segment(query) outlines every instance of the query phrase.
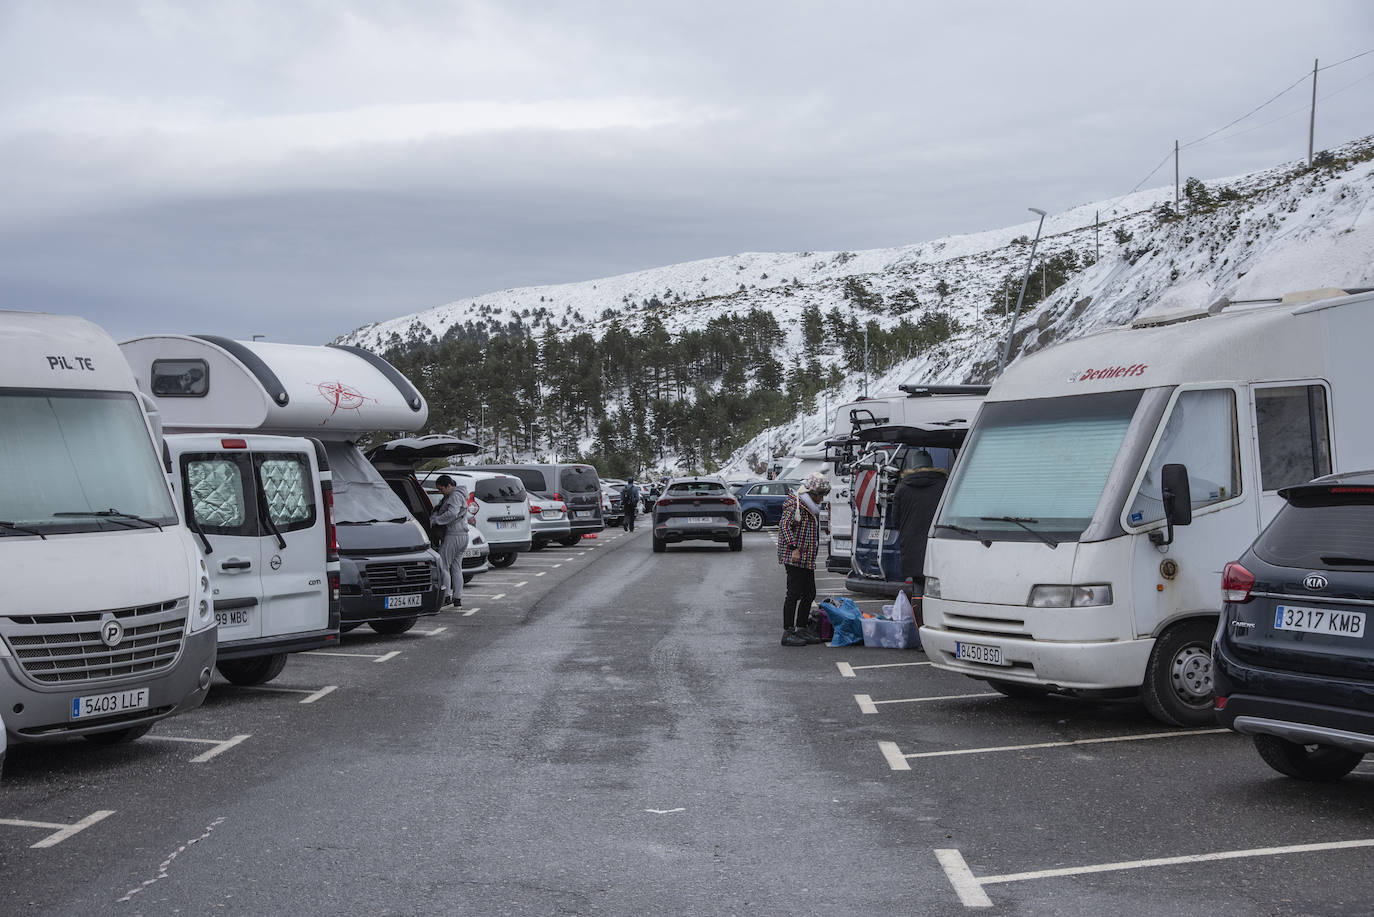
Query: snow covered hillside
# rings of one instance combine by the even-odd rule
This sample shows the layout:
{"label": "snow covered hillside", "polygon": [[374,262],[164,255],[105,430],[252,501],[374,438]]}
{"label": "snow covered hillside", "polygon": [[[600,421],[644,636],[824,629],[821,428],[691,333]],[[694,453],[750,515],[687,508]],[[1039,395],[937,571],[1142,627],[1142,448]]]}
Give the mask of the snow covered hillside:
{"label": "snow covered hillside", "polygon": [[[1056,341],[1127,321],[1144,310],[1277,295],[1300,288],[1374,286],[1374,137],[1321,154],[1316,169],[1293,163],[1229,179],[1189,182],[1189,194],[1176,214],[1172,186],[1143,191],[1109,201],[1087,204],[1047,217],[1036,258],[1037,268],[1048,259],[1074,265],[1066,280],[1019,318],[1015,353],[1031,352]],[[959,331],[949,340],[902,363],[869,385],[872,392],[893,389],[900,381],[965,382],[990,380],[1010,319],[1003,309],[1014,301],[1036,226],[1033,221],[1012,227],[895,248],[855,252],[750,253],[686,263],[591,281],[497,292],[363,327],[340,339],[378,351],[441,338],[450,328],[467,323],[590,332],[598,337],[613,318],[632,328],[642,316],[657,315],[670,333],[699,328],[723,314],[762,307],[774,315],[788,336],[778,357],[788,366],[800,349],[802,308],[836,309],[887,328],[938,309],[957,321]],[[805,428],[813,434],[822,422],[823,400],[812,415],[764,432],[736,453],[722,470],[742,473],[747,459],[789,449]],[[851,376],[828,399],[832,406],[855,396],[862,381]],[[1028,301],[1040,300],[1038,268],[1029,282]]]}

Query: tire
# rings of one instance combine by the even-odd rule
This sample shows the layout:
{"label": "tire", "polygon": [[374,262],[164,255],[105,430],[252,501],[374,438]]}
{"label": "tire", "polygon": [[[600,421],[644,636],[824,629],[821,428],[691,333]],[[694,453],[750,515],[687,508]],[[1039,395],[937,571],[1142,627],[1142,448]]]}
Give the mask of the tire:
{"label": "tire", "polygon": [[531,546],[531,551],[537,551],[545,549],[548,545],[549,541],[541,539],[532,539]]}
{"label": "tire", "polygon": [[489,563],[491,567],[498,569],[506,568],[511,566],[515,563],[517,556],[516,552],[504,552],[489,555]]}
{"label": "tire", "polygon": [[1211,643],[1216,626],[1214,621],[1192,620],[1173,626],[1157,639],[1148,663],[1144,682],[1141,687],[1142,699],[1149,713],[1164,723],[1181,726],[1196,726],[1213,725],[1216,721],[1213,713]]}
{"label": "tire", "polygon": [[288,655],[283,653],[266,656],[217,662],[217,668],[221,675],[233,684],[244,686],[259,685],[269,682],[282,672],[286,664]]}
{"label": "tire", "polygon": [[123,729],[84,735],[85,739],[92,744],[99,746],[110,746],[129,743],[146,734],[151,728],[152,724],[145,724],[137,726],[129,727]]}
{"label": "tire", "polygon": [[1010,698],[1024,699],[1045,697],[1049,693],[1047,689],[1041,686],[1001,680],[987,679],[986,683],[996,691]]}
{"label": "tire", "polygon": [[736,552],[742,551],[743,545],[743,541],[742,536],[736,536],[728,541],[729,551]]}
{"label": "tire", "polygon": [[664,553],[666,550],[666,541],[655,536],[652,539],[652,547],[654,553]]}
{"label": "tire", "polygon": [[464,584],[469,583],[475,577],[476,573],[463,573],[462,576]]}
{"label": "tire", "polygon": [[387,620],[370,622],[369,626],[378,634],[390,635],[400,634],[410,630],[417,623],[418,617],[407,617]]}
{"label": "tire", "polygon": [[1257,750],[1264,761],[1275,770],[1284,775],[1305,781],[1324,782],[1338,780],[1355,768],[1364,757],[1362,753],[1332,746],[1318,745],[1305,745],[1269,735],[1255,735],[1253,739]]}
{"label": "tire", "polygon": [[745,530],[751,532],[755,532],[759,531],[764,527],[765,521],[764,515],[760,510],[754,509],[750,509],[743,514],[742,525]]}
{"label": "tire", "polygon": [[560,544],[566,547],[572,547],[578,545],[581,540],[581,535],[569,535],[563,537],[558,540]]}

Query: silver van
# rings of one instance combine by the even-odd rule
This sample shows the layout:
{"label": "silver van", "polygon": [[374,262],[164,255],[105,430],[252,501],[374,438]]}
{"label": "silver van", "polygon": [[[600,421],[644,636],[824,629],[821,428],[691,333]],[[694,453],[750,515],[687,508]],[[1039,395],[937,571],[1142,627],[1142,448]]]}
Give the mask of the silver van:
{"label": "silver van", "polygon": [[583,535],[602,531],[606,527],[602,516],[600,479],[595,468],[588,464],[574,463],[532,464],[481,466],[482,471],[499,472],[519,478],[528,492],[547,499],[561,500],[567,505],[570,534],[559,539],[559,543],[569,546],[577,544]]}

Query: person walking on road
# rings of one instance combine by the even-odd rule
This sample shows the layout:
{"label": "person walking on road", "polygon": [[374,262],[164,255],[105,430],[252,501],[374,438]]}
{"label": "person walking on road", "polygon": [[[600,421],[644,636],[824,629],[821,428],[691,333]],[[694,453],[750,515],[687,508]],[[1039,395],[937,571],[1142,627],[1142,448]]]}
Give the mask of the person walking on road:
{"label": "person walking on road", "polygon": [[628,477],[626,486],[621,490],[622,518],[623,529],[627,532],[633,532],[640,499],[640,490],[635,486],[633,477]]}
{"label": "person walking on road", "polygon": [[468,527],[471,521],[467,501],[467,493],[457,486],[453,478],[445,474],[437,478],[436,485],[442,499],[429,518],[433,526],[443,527],[443,535],[439,550],[446,583],[444,587],[451,597],[452,608],[461,608],[461,597],[463,585],[462,558],[469,541]]}
{"label": "person walking on road", "polygon": [[784,632],[781,643],[785,646],[800,646],[820,642],[819,633],[807,634],[811,605],[816,595],[815,568],[820,539],[820,503],[831,488],[829,483],[820,472],[808,476],[800,487],[785,498],[778,533],[778,559],[786,570],[786,592],[783,605]]}
{"label": "person walking on road", "polygon": [[903,579],[910,579],[920,596],[923,583],[923,567],[929,531],[948,477],[946,469],[935,467],[930,454],[924,450],[918,450],[905,457],[908,470],[904,470],[893,495],[895,515],[898,526],[898,541]]}

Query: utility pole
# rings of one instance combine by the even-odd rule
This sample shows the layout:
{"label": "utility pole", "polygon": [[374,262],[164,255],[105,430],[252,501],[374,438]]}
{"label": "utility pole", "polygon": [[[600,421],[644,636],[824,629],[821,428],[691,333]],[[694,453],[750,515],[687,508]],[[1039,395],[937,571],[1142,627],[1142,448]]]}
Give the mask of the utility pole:
{"label": "utility pole", "polygon": [[1047,298],[1047,289],[1046,276],[1047,262],[1042,259],[1042,302]]}
{"label": "utility pole", "polygon": [[867,323],[865,323],[864,330],[864,379],[863,383],[864,393],[864,397],[868,397],[869,357],[868,328]]}
{"label": "utility pole", "polygon": [[1180,177],[1179,166],[1179,141],[1176,139],[1175,148],[1175,212],[1178,212],[1181,200],[1180,196],[1179,175]]}
{"label": "utility pole", "polygon": [[1013,313],[1011,324],[998,368],[999,375],[1005,367],[1009,357],[1016,324],[1023,303],[1026,290],[1033,264],[1033,260],[1046,213],[1043,209],[1036,208],[1027,208],[1032,212],[1039,214],[1040,218],[1036,235],[1028,259],[1015,313]]}
{"label": "utility pole", "polygon": [[1095,222],[1094,226],[1095,234],[1095,262],[1100,260],[1100,211],[1095,211]]}
{"label": "utility pole", "polygon": [[1318,68],[1318,59],[1314,59],[1314,64],[1312,80],[1312,99],[1309,126],[1309,152],[1308,159],[1309,167],[1313,164],[1314,154],[1315,105]]}

